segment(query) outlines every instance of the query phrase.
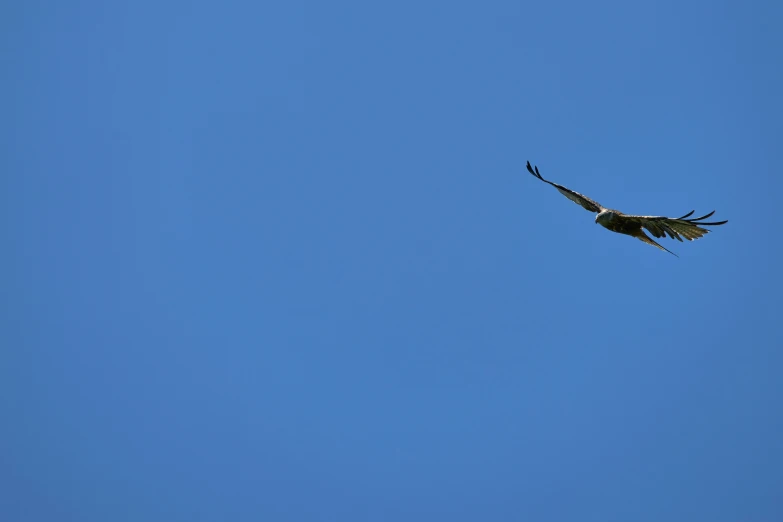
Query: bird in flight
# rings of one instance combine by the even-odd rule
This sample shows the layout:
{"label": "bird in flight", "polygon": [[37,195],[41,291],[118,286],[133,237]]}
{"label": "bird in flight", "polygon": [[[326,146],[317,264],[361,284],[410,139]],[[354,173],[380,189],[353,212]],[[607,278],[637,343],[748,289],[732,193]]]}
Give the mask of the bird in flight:
{"label": "bird in flight", "polygon": [[534,169],[528,160],[526,169],[540,180],[553,186],[566,197],[589,211],[597,213],[595,222],[614,232],[629,235],[678,257],[678,256],[661,245],[645,234],[643,229],[647,229],[654,237],[659,238],[668,236],[681,242],[683,237],[690,241],[701,237],[709,232],[704,226],[715,226],[724,224],[728,221],[708,222],[702,221],[713,215],[715,210],[701,217],[688,219],[694,211],[678,218],[672,218],[660,216],[645,216],[624,214],[618,211],[606,208],[595,201],[585,196],[556,183],[544,179],[540,174],[537,165]]}

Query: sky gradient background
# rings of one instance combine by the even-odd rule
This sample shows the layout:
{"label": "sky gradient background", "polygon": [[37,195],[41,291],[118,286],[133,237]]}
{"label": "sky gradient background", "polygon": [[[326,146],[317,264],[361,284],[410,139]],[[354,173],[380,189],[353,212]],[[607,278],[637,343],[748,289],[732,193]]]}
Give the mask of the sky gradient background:
{"label": "sky gradient background", "polygon": [[[470,521],[481,520],[766,521],[783,519],[783,453],[780,206],[783,124],[783,5],[779,2],[672,1],[640,2],[228,2],[5,2],[0,9],[1,174],[0,443],[0,519],[11,521]],[[594,225],[595,218],[525,172],[528,158],[549,178],[624,212],[673,215],[711,212],[730,223],[694,243],[664,242],[680,259]]]}

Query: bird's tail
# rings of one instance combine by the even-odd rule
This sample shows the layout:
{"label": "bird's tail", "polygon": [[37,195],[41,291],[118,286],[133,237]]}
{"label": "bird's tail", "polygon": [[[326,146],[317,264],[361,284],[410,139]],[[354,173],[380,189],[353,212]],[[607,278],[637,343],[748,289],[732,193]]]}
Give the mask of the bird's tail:
{"label": "bird's tail", "polygon": [[646,243],[656,247],[669,253],[676,257],[680,257],[678,256],[661,245],[648,236],[640,229],[638,235],[635,235],[636,238]]}

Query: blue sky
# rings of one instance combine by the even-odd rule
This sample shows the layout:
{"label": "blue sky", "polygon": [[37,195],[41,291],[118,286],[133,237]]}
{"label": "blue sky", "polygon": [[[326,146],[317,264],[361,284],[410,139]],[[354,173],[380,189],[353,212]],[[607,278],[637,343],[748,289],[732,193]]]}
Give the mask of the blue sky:
{"label": "blue sky", "polygon": [[[783,454],[780,206],[783,123],[782,4],[723,2],[228,2],[6,2],[0,9],[2,132],[0,303],[0,512],[13,521],[361,521],[502,520],[762,521],[783,519]],[[594,217],[526,173],[525,160],[538,164],[543,175],[624,212],[671,215],[712,211],[730,223],[694,243],[664,242],[680,259],[595,225]]]}

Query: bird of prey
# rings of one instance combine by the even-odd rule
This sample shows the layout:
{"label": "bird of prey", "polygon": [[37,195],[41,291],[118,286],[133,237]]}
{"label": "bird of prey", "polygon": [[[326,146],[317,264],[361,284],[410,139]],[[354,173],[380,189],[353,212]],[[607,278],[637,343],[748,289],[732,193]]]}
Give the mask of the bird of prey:
{"label": "bird of prey", "polygon": [[625,214],[615,210],[606,208],[595,201],[585,196],[556,183],[544,179],[540,174],[537,165],[534,169],[528,160],[526,169],[540,180],[553,186],[566,197],[589,211],[598,213],[595,222],[611,231],[631,236],[678,257],[670,251],[645,234],[643,228],[650,232],[655,238],[668,237],[682,241],[683,237],[689,241],[697,239],[710,232],[701,226],[715,226],[727,223],[727,221],[711,222],[702,221],[713,215],[715,210],[701,217],[688,219],[694,212],[694,210],[678,218],[672,218],[660,216],[645,216]]}

